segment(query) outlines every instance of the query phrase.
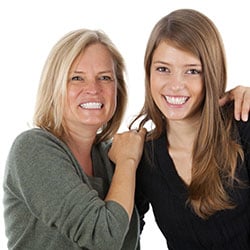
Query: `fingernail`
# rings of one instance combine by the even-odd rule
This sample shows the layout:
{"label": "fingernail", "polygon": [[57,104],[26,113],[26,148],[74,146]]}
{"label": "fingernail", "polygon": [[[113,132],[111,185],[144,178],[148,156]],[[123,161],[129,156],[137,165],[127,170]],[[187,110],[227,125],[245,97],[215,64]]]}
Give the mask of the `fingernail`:
{"label": "fingernail", "polygon": [[247,114],[243,114],[242,116],[242,120],[246,122],[248,119],[248,115]]}
{"label": "fingernail", "polygon": [[[238,121],[240,121],[240,115],[239,114],[235,114],[235,119]],[[243,118],[242,117],[242,119],[243,119]]]}

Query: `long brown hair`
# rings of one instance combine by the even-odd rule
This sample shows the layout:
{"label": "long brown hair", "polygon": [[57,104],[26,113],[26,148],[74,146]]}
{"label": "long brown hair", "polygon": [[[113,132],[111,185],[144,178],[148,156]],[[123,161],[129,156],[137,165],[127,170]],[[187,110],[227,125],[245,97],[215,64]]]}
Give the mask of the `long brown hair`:
{"label": "long brown hair", "polygon": [[153,55],[155,50],[161,41],[166,41],[176,47],[189,52],[199,58],[202,64],[205,90],[204,104],[202,111],[199,128],[193,149],[193,154],[192,177],[191,183],[188,187],[189,195],[188,201],[198,216],[205,218],[220,210],[233,208],[235,207],[225,189],[228,184],[232,184],[235,178],[235,172],[237,161],[239,156],[243,157],[241,146],[237,142],[237,136],[233,127],[233,109],[232,105],[225,108],[221,108],[218,103],[219,98],[225,93],[226,87],[226,63],[223,42],[217,29],[211,20],[200,12],[189,9],[181,9],[175,11],[164,17],[155,25],[149,38],[145,54],[144,62],[145,72],[145,100],[144,105],[139,114],[130,125],[131,128],[137,120],[139,123],[139,127],[144,126],[149,120],[156,126],[150,132],[147,140],[156,139],[167,129],[167,121],[154,102],[150,90],[150,71]]}

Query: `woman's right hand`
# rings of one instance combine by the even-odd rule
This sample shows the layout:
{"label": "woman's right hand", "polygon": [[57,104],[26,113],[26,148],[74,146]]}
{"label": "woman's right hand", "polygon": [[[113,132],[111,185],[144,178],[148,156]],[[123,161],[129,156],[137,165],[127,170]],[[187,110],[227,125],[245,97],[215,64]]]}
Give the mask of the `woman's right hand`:
{"label": "woman's right hand", "polygon": [[127,132],[116,134],[113,139],[112,145],[108,153],[110,160],[114,162],[116,166],[110,187],[109,191],[105,199],[106,201],[111,200],[116,202],[120,204],[126,211],[130,219],[131,218],[134,206],[134,198],[135,186],[136,170],[142,155],[145,137],[146,133],[146,129],[142,128],[137,132],[136,130],[132,130]]}
{"label": "woman's right hand", "polygon": [[114,162],[115,164],[119,163],[123,163],[126,161],[130,161],[130,160],[134,161],[136,167],[138,166],[142,153],[143,149],[146,132],[146,128],[141,128],[139,131],[135,130],[133,130],[121,133],[116,134],[113,139],[112,146],[108,153],[110,160]]}

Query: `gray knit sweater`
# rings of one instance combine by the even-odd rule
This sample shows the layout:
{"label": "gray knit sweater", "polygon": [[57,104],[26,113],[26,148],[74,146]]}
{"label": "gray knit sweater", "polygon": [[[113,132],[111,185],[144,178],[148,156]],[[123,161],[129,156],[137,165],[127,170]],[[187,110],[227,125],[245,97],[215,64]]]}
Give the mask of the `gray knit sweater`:
{"label": "gray knit sweater", "polygon": [[92,154],[94,173],[94,177],[88,177],[81,169],[77,161],[65,144],[50,133],[41,129],[32,129],[22,133],[16,138],[10,151],[6,166],[4,181],[4,210],[5,226],[9,249],[28,250],[69,250],[73,249],[110,250],[122,249],[127,250],[139,249],[138,236],[138,217],[135,210],[130,223],[126,211],[117,203],[113,201],[106,202],[103,200],[108,190],[113,173],[113,169],[107,157],[106,146],[102,143],[93,147]]}

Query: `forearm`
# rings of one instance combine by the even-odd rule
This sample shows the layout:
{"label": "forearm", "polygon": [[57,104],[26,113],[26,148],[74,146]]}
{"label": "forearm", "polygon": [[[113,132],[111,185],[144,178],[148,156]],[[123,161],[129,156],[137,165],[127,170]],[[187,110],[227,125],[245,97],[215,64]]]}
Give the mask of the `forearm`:
{"label": "forearm", "polygon": [[[43,225],[42,228],[47,227],[45,234],[54,241],[58,239],[52,237],[59,232],[64,235],[73,242],[85,249],[120,249],[129,226],[128,215],[126,211],[119,203],[110,201],[106,202],[99,198],[97,191],[93,189],[79,177],[73,169],[81,166],[73,165],[69,157],[70,151],[66,154],[64,148],[45,133],[41,130],[37,130],[28,132],[16,141],[10,153],[8,164],[8,174],[5,180],[5,190],[8,190],[7,198],[9,202],[5,205],[9,211],[7,220],[9,220],[10,226],[22,223],[18,227],[21,231],[27,226],[25,220],[21,220],[21,218],[30,216],[36,220],[36,226]],[[29,227],[25,233],[24,238],[29,237],[34,238],[32,231]],[[23,208],[24,204],[27,204],[27,208]],[[21,203],[21,206],[12,205]],[[13,214],[19,214],[19,216],[13,216]]]}
{"label": "forearm", "polygon": [[130,159],[123,162],[119,163],[116,164],[116,168],[113,177],[111,185],[108,193],[105,200],[107,201],[110,200],[114,201],[118,203],[125,209],[128,214],[128,215],[130,219],[133,211],[134,203],[135,183],[136,167],[137,163],[132,159]]}
{"label": "forearm", "polygon": [[137,166],[140,160],[142,153],[146,131],[144,128],[143,128],[138,131],[131,131],[125,132],[121,134],[117,134],[114,136],[112,146],[109,152],[109,157],[116,165],[115,171],[109,191],[107,196],[105,200],[110,200],[114,201],[118,203],[125,209],[128,214],[129,218],[131,218],[132,213],[134,205],[135,184],[136,172]]}

